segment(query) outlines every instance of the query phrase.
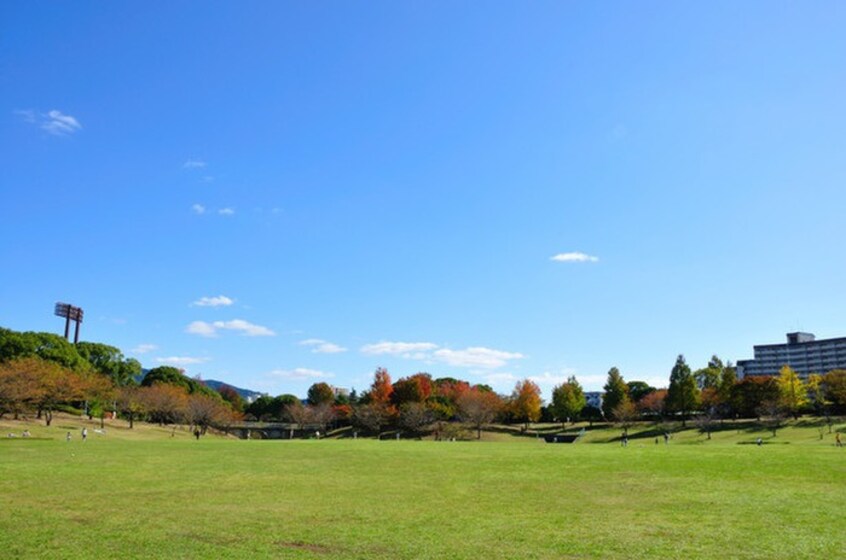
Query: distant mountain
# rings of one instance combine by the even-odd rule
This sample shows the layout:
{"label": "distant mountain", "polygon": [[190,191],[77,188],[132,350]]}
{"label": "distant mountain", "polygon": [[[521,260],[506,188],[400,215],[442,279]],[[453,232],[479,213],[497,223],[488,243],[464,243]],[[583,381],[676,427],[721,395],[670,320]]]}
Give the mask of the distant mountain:
{"label": "distant mountain", "polygon": [[226,386],[232,387],[241,397],[250,402],[251,402],[264,393],[258,392],[247,389],[237,387],[225,382],[214,380],[201,380],[205,385],[215,390],[219,390],[221,387]]}
{"label": "distant mountain", "polygon": [[[264,394],[264,393],[254,391],[247,389],[237,387],[225,382],[214,380],[201,380],[202,383],[214,390],[218,391],[223,386],[230,386],[244,399],[249,402],[253,401],[258,397]],[[135,381],[140,384],[143,379],[146,375],[149,369],[143,369],[141,374],[135,377]]]}

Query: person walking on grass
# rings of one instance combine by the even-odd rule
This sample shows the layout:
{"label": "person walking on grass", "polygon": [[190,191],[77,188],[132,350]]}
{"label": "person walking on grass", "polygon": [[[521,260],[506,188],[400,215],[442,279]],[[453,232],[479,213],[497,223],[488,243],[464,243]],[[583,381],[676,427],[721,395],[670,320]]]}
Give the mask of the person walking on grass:
{"label": "person walking on grass", "polygon": [[84,427],[81,434],[83,443],[87,441],[87,437],[88,433],[87,427]]}
{"label": "person walking on grass", "polygon": [[838,431],[836,434],[836,445],[837,447],[841,447],[843,446],[842,444],[840,432]]}
{"label": "person walking on grass", "polygon": [[69,442],[70,442],[72,437],[71,432],[67,432],[66,437],[66,441]]}

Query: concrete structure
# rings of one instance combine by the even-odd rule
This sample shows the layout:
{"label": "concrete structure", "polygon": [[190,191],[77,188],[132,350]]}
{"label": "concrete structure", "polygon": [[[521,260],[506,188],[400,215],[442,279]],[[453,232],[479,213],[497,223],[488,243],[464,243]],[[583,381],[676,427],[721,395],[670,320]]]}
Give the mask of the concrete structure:
{"label": "concrete structure", "polygon": [[787,333],[787,344],[778,344],[758,345],[754,346],[754,359],[737,361],[737,372],[739,380],[745,376],[764,375],[778,375],[779,371],[784,365],[788,365],[796,371],[803,380],[807,380],[808,376],[812,373],[824,374],[834,369],[846,369],[846,337],[820,340],[816,340],[814,334],[801,332]]}

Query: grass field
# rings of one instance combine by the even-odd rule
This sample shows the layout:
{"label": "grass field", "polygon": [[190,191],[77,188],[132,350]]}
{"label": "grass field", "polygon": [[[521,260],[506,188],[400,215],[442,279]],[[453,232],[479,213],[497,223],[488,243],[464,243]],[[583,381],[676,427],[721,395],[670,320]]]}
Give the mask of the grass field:
{"label": "grass field", "polygon": [[[814,427],[792,427],[773,438],[746,430],[725,430],[708,442],[692,431],[677,433],[669,445],[655,445],[652,437],[634,438],[625,450],[615,443],[552,445],[499,433],[489,442],[378,441],[370,440],[265,441],[206,438],[197,443],[186,432],[147,427],[132,431],[110,426],[106,435],[92,433],[84,445],[78,436],[79,420],[59,418],[50,429],[32,424],[33,438],[0,440],[0,557],[7,558],[582,558],[655,558],[832,559],[846,556],[846,449],[834,448],[832,435],[821,441]],[[595,431],[584,441],[601,442],[619,435],[617,430]],[[3,421],[0,429],[20,431],[22,424]],[[742,445],[760,436],[767,438],[767,446]],[[76,436],[68,444],[63,437],[69,429]]]}

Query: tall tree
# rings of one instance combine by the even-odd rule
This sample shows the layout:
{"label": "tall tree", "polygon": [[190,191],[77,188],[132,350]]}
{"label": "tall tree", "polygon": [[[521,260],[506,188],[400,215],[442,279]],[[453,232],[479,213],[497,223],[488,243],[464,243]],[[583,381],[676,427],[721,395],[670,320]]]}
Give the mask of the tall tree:
{"label": "tall tree", "polygon": [[679,355],[671,372],[669,385],[666,403],[669,410],[681,414],[682,420],[682,425],[685,426],[687,414],[697,409],[699,398],[699,390],[690,368],[687,364],[683,355]]}
{"label": "tall tree", "polygon": [[370,402],[385,405],[389,404],[393,389],[391,378],[388,372],[385,368],[378,368],[374,374],[374,380],[369,391],[369,396]]}
{"label": "tall tree", "polygon": [[540,387],[529,379],[525,379],[517,383],[512,395],[512,411],[516,419],[525,422],[525,429],[528,429],[531,422],[535,422],[540,419],[542,403]]}
{"label": "tall tree", "polygon": [[432,395],[434,386],[431,376],[427,373],[419,373],[399,380],[393,384],[393,392],[391,396],[392,403],[398,406],[408,402],[415,402],[419,403],[424,402]]}
{"label": "tall tree", "polygon": [[613,367],[609,370],[607,379],[603,388],[604,392],[602,406],[602,411],[606,418],[613,419],[613,412],[620,404],[629,399],[628,388],[618,368]]}
{"label": "tall tree", "polygon": [[90,342],[80,342],[76,344],[76,351],[98,372],[110,378],[115,385],[120,386],[135,384],[135,377],[142,372],[141,364],[135,359],[126,359],[118,348],[106,344]]}
{"label": "tall tree", "polygon": [[586,399],[582,388],[575,376],[570,376],[566,382],[554,388],[552,394],[552,403],[551,408],[553,413],[559,421],[564,422],[569,419],[574,423],[586,405]]}
{"label": "tall tree", "polygon": [[636,404],[647,395],[655,391],[657,389],[651,386],[647,383],[642,381],[631,381],[626,383],[631,401]]}
{"label": "tall tree", "polygon": [[784,411],[794,416],[794,419],[798,419],[800,409],[808,403],[807,390],[804,384],[795,371],[790,366],[786,365],[781,368],[778,379],[778,383],[780,394],[780,402]]}

